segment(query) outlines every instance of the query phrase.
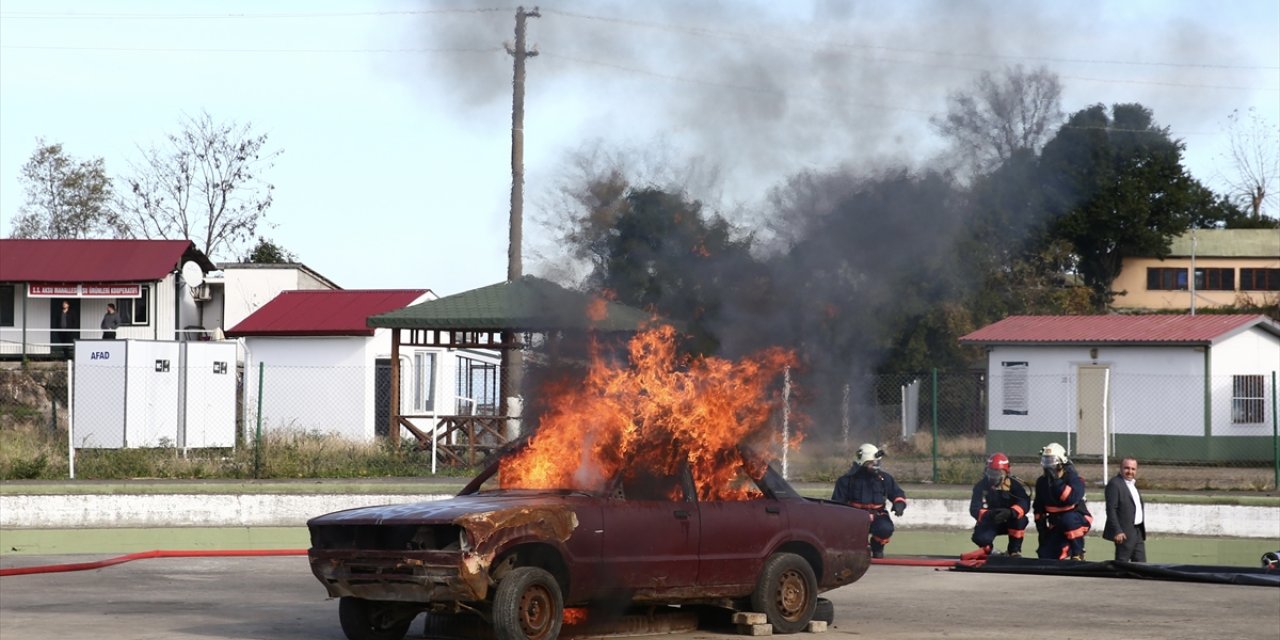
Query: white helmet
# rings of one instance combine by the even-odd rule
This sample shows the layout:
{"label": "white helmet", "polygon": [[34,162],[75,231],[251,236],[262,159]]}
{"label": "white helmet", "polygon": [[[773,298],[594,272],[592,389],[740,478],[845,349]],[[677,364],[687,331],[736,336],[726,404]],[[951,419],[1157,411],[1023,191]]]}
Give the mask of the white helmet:
{"label": "white helmet", "polygon": [[1059,465],[1064,465],[1069,463],[1065,450],[1061,445],[1055,442],[1049,444],[1042,448],[1041,455],[1041,463],[1043,468],[1048,469],[1056,469]]}
{"label": "white helmet", "polygon": [[874,462],[873,467],[879,468],[880,460],[884,455],[884,451],[874,445],[869,443],[865,443],[860,446],[856,455],[855,460],[859,466]]}

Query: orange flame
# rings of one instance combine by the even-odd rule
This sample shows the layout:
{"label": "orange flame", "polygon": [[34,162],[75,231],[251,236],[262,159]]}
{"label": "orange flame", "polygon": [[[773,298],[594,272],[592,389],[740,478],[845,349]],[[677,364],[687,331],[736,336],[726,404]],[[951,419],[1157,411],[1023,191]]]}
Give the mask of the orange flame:
{"label": "orange flame", "polygon": [[[603,490],[605,481],[621,472],[640,469],[665,475],[675,474],[683,461],[690,465],[699,499],[748,499],[759,495],[754,486],[744,482],[744,474],[759,478],[780,438],[769,419],[779,404],[779,390],[772,384],[795,360],[792,353],[775,347],[737,362],[711,357],[692,360],[676,356],[674,328],[663,326],[637,334],[629,344],[630,366],[609,363],[596,352],[584,381],[565,383],[547,391],[551,410],[541,419],[539,430],[523,452],[501,463],[501,485],[506,488]],[[746,444],[762,460],[742,460],[739,447]],[[795,447],[802,437],[797,434],[787,445]]]}
{"label": "orange flame", "polygon": [[564,625],[576,625],[584,623],[588,617],[588,609],[576,607],[574,608],[564,608],[562,615]]}

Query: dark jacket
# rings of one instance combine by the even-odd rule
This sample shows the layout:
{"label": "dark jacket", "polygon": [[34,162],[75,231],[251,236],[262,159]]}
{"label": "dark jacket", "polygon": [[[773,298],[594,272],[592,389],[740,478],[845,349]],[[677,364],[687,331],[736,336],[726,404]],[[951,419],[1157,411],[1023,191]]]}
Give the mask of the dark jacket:
{"label": "dark jacket", "polygon": [[984,477],[975,484],[972,490],[969,512],[975,520],[980,521],[989,511],[997,509],[1011,509],[1013,513],[1013,521],[1022,518],[1030,511],[1031,501],[1029,492],[1025,484],[1015,476],[1009,475],[1006,484],[996,487]]}
{"label": "dark jacket", "polygon": [[1103,532],[1104,539],[1113,541],[1117,533],[1123,532],[1127,538],[1145,540],[1145,516],[1143,524],[1134,525],[1137,507],[1127,487],[1123,476],[1118,474],[1108,481],[1105,490],[1106,512],[1106,522]]}
{"label": "dark jacket", "polygon": [[881,470],[873,470],[858,466],[851,469],[839,478],[836,482],[832,496],[832,501],[844,503],[870,511],[884,512],[886,501],[906,503],[905,493],[890,474]]}

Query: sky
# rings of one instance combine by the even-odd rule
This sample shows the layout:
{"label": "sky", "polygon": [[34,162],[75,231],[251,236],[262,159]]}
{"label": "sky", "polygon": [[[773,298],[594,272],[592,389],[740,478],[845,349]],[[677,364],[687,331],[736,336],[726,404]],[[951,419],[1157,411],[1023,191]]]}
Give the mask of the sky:
{"label": "sky", "polygon": [[[841,167],[931,166],[946,149],[928,122],[945,112],[948,93],[968,89],[981,72],[1044,66],[1060,76],[1067,114],[1095,104],[1141,103],[1186,146],[1184,165],[1208,186],[1221,189],[1227,171],[1228,115],[1253,109],[1274,125],[1280,118],[1280,4],[1272,0],[1195,0],[1032,2],[960,0],[656,1],[545,2],[528,22],[527,42],[539,55],[528,59],[524,125],[524,273],[552,276],[564,273],[554,233],[544,223],[558,212],[557,188],[571,182],[581,157],[616,158],[660,182],[673,180],[733,221],[760,209],[769,189],[797,172]],[[77,159],[103,158],[109,175],[121,175],[188,117],[208,113],[215,121],[247,124],[281,154],[263,178],[276,187],[261,233],[343,288],[428,288],[444,296],[506,279],[511,168],[511,56],[516,5],[404,0],[152,0],[0,0],[0,236],[7,237],[26,197],[17,176],[41,137]]]}

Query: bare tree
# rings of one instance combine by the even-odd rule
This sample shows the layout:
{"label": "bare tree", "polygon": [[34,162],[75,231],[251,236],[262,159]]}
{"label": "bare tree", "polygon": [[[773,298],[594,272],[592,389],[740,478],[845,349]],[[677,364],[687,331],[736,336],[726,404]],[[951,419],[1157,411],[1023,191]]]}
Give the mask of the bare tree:
{"label": "bare tree", "polygon": [[114,230],[114,215],[110,207],[112,184],[105,171],[103,159],[77,160],[65,154],[61,144],[49,144],[38,138],[36,150],[21,170],[20,180],[24,185],[27,198],[13,222],[12,238],[74,239],[101,236]]}
{"label": "bare tree", "polygon": [[1251,106],[1246,115],[1235,109],[1228,117],[1228,128],[1230,143],[1228,161],[1233,172],[1225,177],[1230,199],[1247,208],[1253,219],[1259,219],[1264,211],[1275,206],[1277,198],[1275,187],[1280,174],[1280,127],[1269,122]]}
{"label": "bare tree", "polygon": [[274,186],[262,180],[261,174],[272,167],[281,150],[267,150],[267,134],[253,134],[249,124],[217,123],[207,112],[198,117],[185,118],[180,131],[166,136],[166,142],[143,152],[142,162],[133,165],[134,175],[127,179],[128,188],[119,205],[132,235],[150,238],[190,239],[208,256],[235,256],[242,244],[253,240],[259,223],[272,203]]}
{"label": "bare tree", "polygon": [[950,140],[959,155],[958,164],[976,173],[986,173],[1011,157],[1016,151],[1025,149],[1038,153],[1064,117],[1061,108],[1061,85],[1056,74],[1043,67],[1028,71],[1019,65],[997,74],[983,71],[970,90],[949,93],[947,115],[932,118],[931,123],[939,133]]}

